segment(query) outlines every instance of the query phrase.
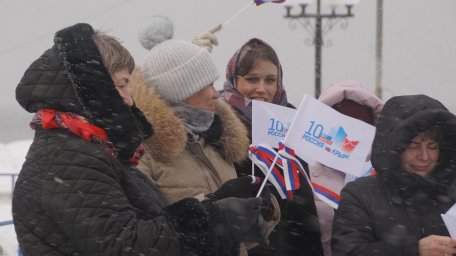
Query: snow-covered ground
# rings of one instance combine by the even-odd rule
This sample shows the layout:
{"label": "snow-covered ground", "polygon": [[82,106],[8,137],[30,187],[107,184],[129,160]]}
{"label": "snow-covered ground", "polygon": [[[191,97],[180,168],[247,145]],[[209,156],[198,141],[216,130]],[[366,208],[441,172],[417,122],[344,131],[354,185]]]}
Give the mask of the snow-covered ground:
{"label": "snow-covered ground", "polygon": [[[11,176],[5,174],[17,174],[21,168],[23,162],[24,162],[27,151],[31,143],[31,140],[22,140],[4,144],[0,143],[0,217],[0,223],[8,222],[12,220],[11,207],[11,195],[13,182]],[[0,255],[7,255],[9,256],[18,255],[18,245],[13,225],[10,224],[0,226],[0,245],[3,250],[3,254]]]}

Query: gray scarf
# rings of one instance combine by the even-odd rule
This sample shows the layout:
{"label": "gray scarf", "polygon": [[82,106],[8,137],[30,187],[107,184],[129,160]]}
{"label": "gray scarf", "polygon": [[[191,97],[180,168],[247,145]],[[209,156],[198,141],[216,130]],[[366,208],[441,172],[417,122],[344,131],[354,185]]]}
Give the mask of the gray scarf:
{"label": "gray scarf", "polygon": [[212,124],[214,119],[214,112],[203,110],[192,106],[182,102],[178,103],[172,103],[171,105],[177,116],[185,120],[185,126],[189,134],[192,135],[193,139],[197,139],[199,137],[198,135],[208,130]]}

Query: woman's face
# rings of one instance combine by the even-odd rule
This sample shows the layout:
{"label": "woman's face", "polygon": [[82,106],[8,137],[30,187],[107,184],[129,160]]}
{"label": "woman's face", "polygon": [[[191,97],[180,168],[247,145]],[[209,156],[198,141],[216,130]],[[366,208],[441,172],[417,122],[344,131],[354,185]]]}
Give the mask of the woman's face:
{"label": "woman's face", "polygon": [[130,75],[129,70],[126,68],[121,70],[117,71],[112,75],[112,79],[114,82],[116,89],[124,100],[126,104],[131,107],[134,103],[131,94],[129,82],[130,82]]}
{"label": "woman's face", "polygon": [[211,84],[190,97],[184,100],[183,102],[194,107],[208,111],[214,112],[215,110],[216,101],[220,96],[216,89],[213,86],[213,84]]}
{"label": "woman's face", "polygon": [[423,177],[428,177],[432,171],[433,171],[437,164],[439,156],[439,143],[432,138],[430,132],[422,132],[417,135],[402,154],[401,157],[401,166],[402,170],[410,173],[414,173]]}
{"label": "woman's face", "polygon": [[271,62],[267,60],[256,60],[252,68],[246,75],[242,76],[238,76],[236,80],[236,85],[239,92],[245,97],[252,100],[258,100],[267,102],[272,103],[274,97],[277,91],[278,87],[278,67]]}

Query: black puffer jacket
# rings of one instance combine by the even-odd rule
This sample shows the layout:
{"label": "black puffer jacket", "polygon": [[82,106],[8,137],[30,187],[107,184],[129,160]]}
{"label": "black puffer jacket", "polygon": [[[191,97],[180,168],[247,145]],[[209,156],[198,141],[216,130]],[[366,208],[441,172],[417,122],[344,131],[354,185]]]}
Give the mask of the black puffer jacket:
{"label": "black puffer jacket", "polygon": [[[336,212],[333,227],[333,236],[332,243],[334,256],[349,255],[366,255],[370,256],[381,255],[395,256],[400,255],[418,255],[418,240],[429,235],[437,235],[448,236],[448,232],[440,216],[441,213],[445,213],[456,201],[456,117],[451,113],[439,102],[429,97],[422,95],[394,97],[387,101],[380,115],[372,150],[372,163],[378,174],[374,176],[359,179],[349,184],[342,190],[340,205]],[[438,165],[428,178],[405,172],[400,170],[401,160],[401,154],[416,135],[431,127],[438,127],[443,135],[443,139],[440,143],[440,153]]]}
{"label": "black puffer jacket", "polygon": [[[207,213],[202,204],[195,199],[185,199],[167,207],[162,193],[137,169],[112,156],[101,146],[88,142],[64,129],[43,129],[39,125],[16,184],[13,197],[13,219],[19,243],[25,255],[219,255],[221,244],[209,227]],[[104,129],[121,157],[129,158],[142,139],[151,135],[152,129],[138,109],[128,107],[117,92],[92,39],[93,29],[87,24],[79,24],[56,32],[55,44],[28,68],[16,90],[17,101],[29,112],[35,112],[43,107],[77,113],[84,116],[93,124]]]}

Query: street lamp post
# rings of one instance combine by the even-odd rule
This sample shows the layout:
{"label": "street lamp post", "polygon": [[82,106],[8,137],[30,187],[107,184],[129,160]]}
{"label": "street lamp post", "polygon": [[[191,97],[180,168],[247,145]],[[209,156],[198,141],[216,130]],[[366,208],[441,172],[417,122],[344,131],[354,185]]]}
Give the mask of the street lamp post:
{"label": "street lamp post", "polygon": [[[293,0],[286,3],[293,2],[299,3],[301,9],[299,14],[292,14],[292,10],[293,6],[285,5],[286,13],[284,17],[291,20],[289,21],[298,21],[312,37],[310,44],[315,46],[315,97],[318,98],[321,93],[321,65],[322,61],[321,56],[321,50],[324,43],[323,36],[337,24],[341,21],[345,22],[340,24],[343,28],[347,26],[346,19],[354,16],[351,11],[354,4],[360,0],[326,0],[330,6],[332,12],[328,13],[321,13],[321,0],[316,0],[316,13],[307,13],[306,10],[307,6],[315,0]],[[341,2],[346,8],[346,12],[342,14],[336,13],[336,8]],[[290,27],[294,29],[294,24],[290,22]],[[328,20],[324,25],[323,22],[324,19]],[[315,19],[315,23],[309,21]]]}

